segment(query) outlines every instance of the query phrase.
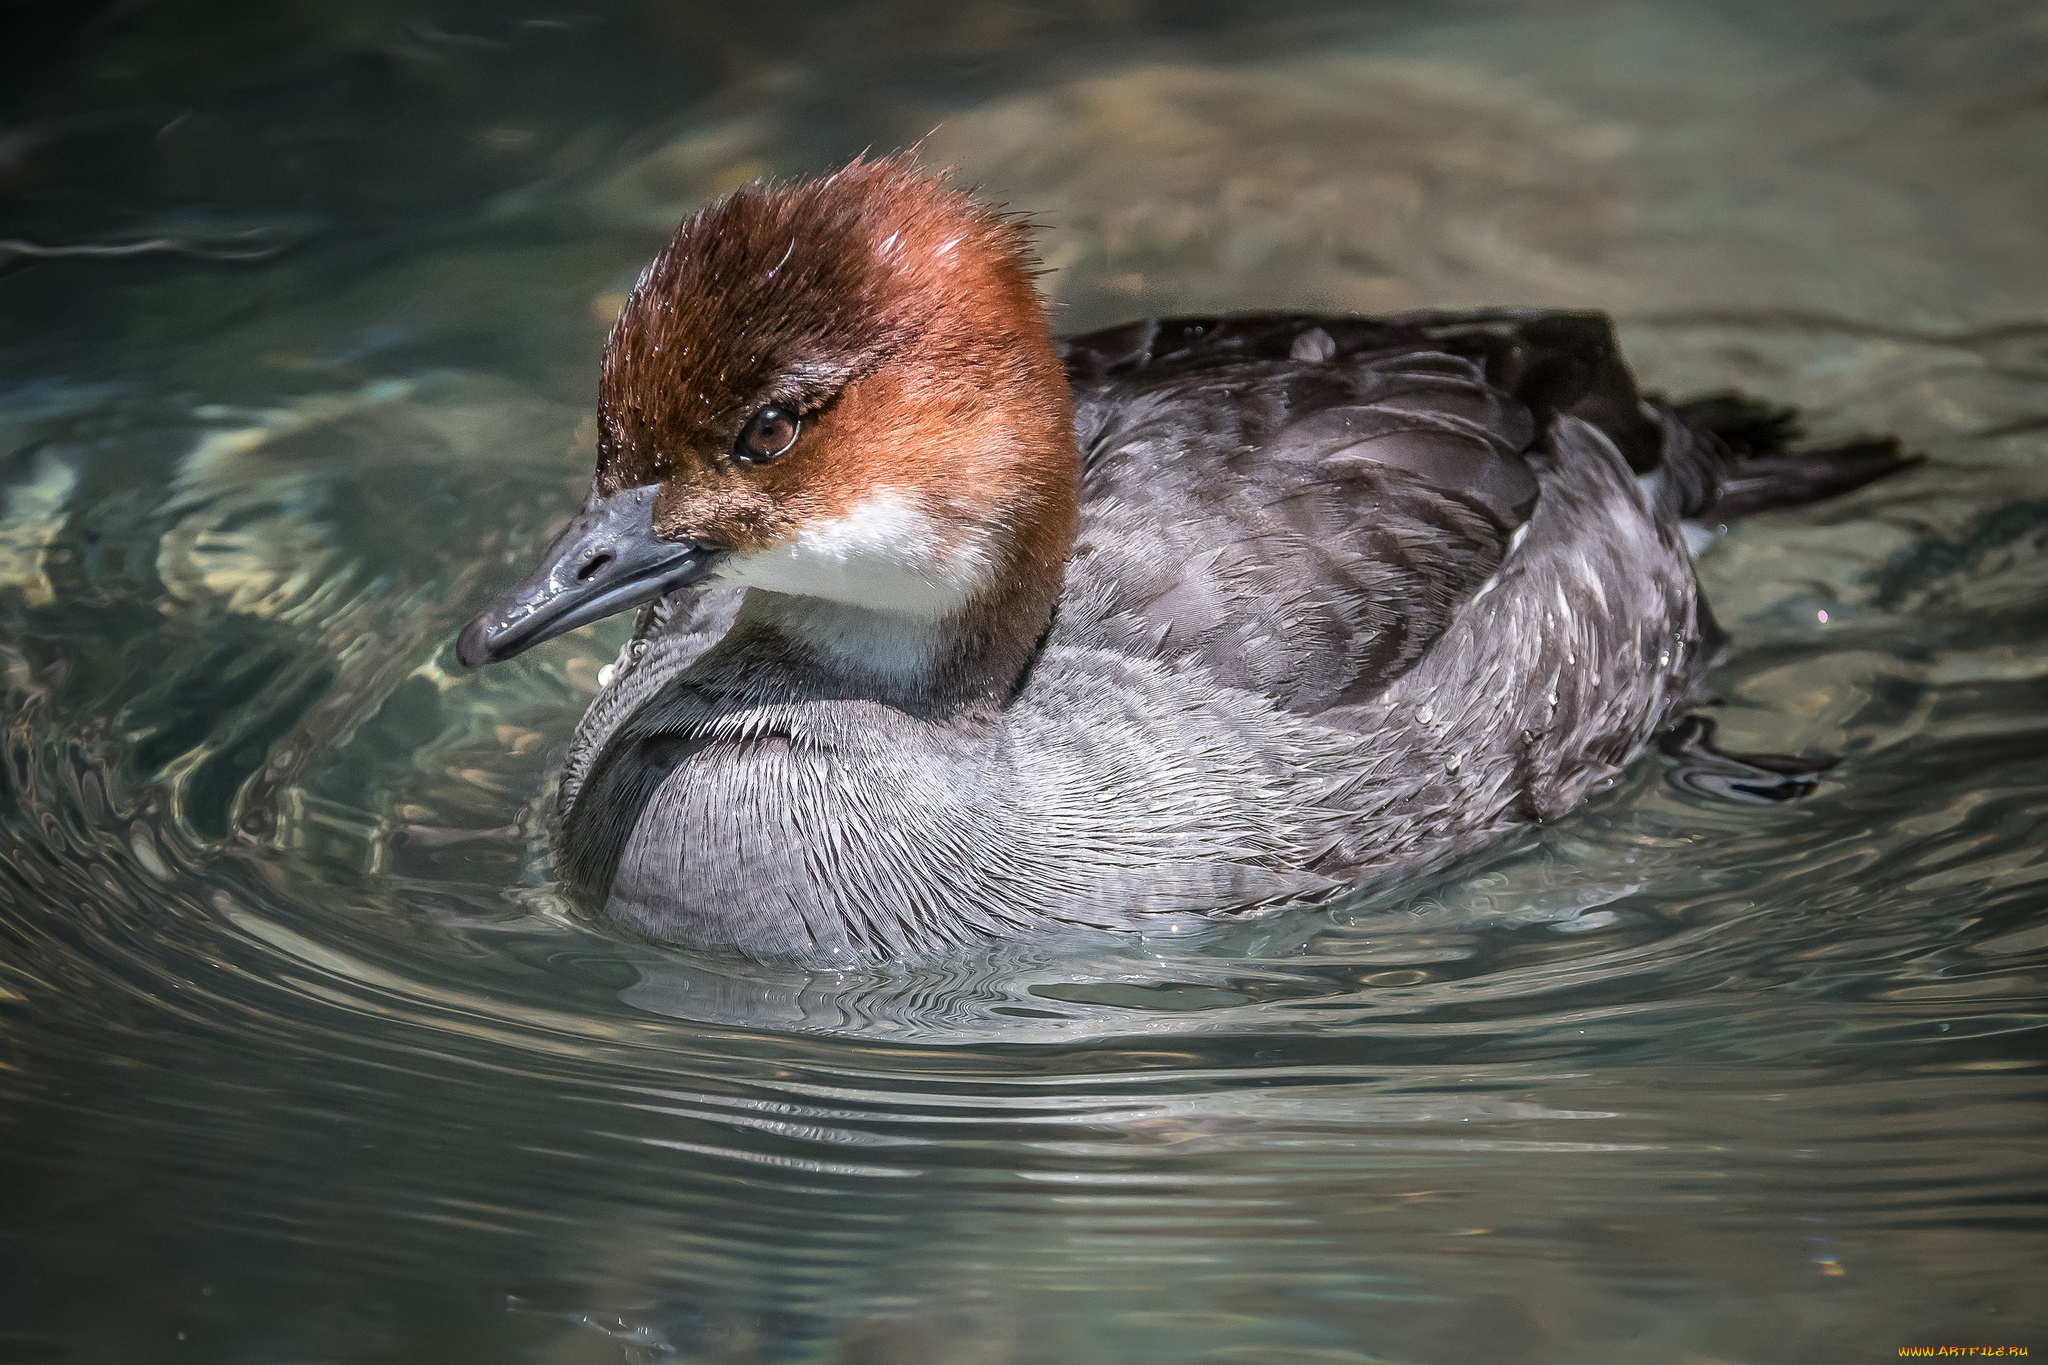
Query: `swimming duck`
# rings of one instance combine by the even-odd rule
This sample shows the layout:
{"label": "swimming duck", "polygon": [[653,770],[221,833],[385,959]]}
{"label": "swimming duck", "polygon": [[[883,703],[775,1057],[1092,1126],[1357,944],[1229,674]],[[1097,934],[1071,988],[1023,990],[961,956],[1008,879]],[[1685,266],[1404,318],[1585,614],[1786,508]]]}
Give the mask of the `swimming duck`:
{"label": "swimming duck", "polygon": [[1782,415],[1729,399],[1675,407],[1640,396],[1603,315],[1534,311],[1363,316],[1254,315],[1148,320],[1055,342],[1024,225],[899,159],[861,160],[823,179],[742,189],[689,218],[632,289],[603,353],[596,476],[587,502],[531,574],[463,629],[457,652],[467,666],[505,659],[576,626],[637,607],[641,623],[575,735],[549,822],[559,875],[576,900],[635,934],[767,959],[825,965],[922,956],[1065,924],[1117,929],[1244,914],[1446,862],[1519,826],[1557,819],[1687,715],[1719,637],[1695,581],[1685,524],[1828,495],[1900,466],[1891,442],[1788,455]]}

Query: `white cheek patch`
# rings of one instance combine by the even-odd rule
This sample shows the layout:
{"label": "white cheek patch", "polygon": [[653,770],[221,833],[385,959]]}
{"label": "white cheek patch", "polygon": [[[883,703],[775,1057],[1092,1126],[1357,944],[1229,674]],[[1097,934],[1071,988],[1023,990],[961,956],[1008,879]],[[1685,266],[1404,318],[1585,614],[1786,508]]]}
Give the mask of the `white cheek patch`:
{"label": "white cheek patch", "polygon": [[900,494],[883,493],[865,500],[843,517],[806,525],[792,541],[767,552],[729,557],[715,582],[821,599],[935,621],[956,611],[989,584],[994,566],[984,532],[948,536],[942,525]]}

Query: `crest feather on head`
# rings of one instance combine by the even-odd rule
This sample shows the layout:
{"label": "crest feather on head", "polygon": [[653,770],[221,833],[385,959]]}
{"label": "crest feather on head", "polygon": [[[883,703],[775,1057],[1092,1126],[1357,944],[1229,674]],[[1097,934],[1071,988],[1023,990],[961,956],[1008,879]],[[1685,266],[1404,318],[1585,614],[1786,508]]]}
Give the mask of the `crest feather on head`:
{"label": "crest feather on head", "polygon": [[1038,273],[1027,222],[987,206],[901,157],[859,160],[822,179],[745,187],[693,214],[643,273],[618,317],[607,344],[601,390],[601,480],[623,487],[656,472],[647,459],[656,446],[718,446],[732,426],[765,401],[809,411],[887,363],[912,358],[932,376],[958,375],[984,385],[1015,365],[1005,360],[1045,333],[1044,307],[1030,281]]}

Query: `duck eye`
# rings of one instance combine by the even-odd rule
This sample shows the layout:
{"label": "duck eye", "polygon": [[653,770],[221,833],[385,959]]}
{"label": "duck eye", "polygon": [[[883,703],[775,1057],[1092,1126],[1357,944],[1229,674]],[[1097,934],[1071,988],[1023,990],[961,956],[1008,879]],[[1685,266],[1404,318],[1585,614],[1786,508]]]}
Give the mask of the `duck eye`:
{"label": "duck eye", "polygon": [[783,455],[794,445],[800,432],[801,422],[797,414],[782,406],[771,404],[758,409],[743,426],[735,442],[733,456],[738,462],[750,464],[766,463]]}

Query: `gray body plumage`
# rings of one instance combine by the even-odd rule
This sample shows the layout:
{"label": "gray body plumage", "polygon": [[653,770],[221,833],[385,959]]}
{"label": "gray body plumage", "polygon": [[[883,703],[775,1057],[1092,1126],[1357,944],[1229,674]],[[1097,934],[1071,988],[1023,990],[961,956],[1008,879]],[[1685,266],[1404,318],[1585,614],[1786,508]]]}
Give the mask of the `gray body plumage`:
{"label": "gray body plumage", "polygon": [[1054,624],[1007,699],[926,709],[851,694],[751,627],[734,590],[682,597],[630,649],[576,735],[553,821],[557,862],[571,891],[625,927],[655,938],[809,963],[921,955],[1054,922],[1131,929],[1159,916],[1236,914],[1443,862],[1519,825],[1557,818],[1640,751],[1693,700],[1716,635],[1697,591],[1681,520],[1710,510],[1735,457],[1717,437],[1639,399],[1600,317],[1504,313],[1386,320],[1261,317],[1138,324],[1065,343],[1082,465],[1081,526]]}

